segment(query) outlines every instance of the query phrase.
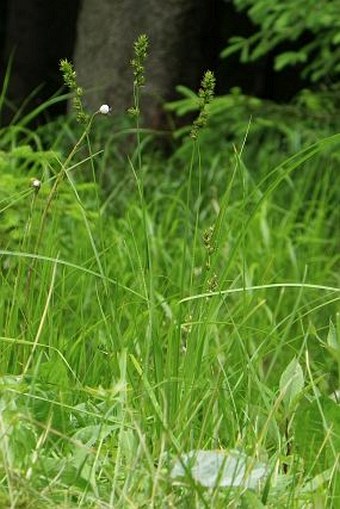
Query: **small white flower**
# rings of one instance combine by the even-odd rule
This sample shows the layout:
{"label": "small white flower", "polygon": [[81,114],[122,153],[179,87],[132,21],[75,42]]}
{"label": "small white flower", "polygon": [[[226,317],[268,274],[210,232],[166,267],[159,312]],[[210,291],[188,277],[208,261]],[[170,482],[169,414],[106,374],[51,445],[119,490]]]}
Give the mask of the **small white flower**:
{"label": "small white flower", "polygon": [[104,104],[100,106],[99,111],[101,114],[106,115],[111,111],[111,107],[109,105],[105,104]]}
{"label": "small white flower", "polygon": [[39,179],[33,178],[31,181],[31,185],[37,192],[40,189],[41,185],[41,181]]}

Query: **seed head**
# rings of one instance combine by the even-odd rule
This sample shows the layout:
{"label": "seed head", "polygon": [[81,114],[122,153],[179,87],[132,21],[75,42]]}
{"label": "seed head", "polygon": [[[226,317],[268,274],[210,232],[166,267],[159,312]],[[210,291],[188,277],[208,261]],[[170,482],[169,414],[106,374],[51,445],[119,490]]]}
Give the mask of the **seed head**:
{"label": "seed head", "polygon": [[73,98],[72,102],[76,115],[77,120],[81,123],[87,123],[89,118],[88,114],[84,110],[82,102],[83,90],[79,85],[77,81],[77,75],[72,63],[66,59],[62,59],[59,64],[60,68],[63,78],[65,84],[73,94]]}
{"label": "seed head", "polygon": [[208,117],[208,107],[214,97],[215,84],[216,82],[214,74],[210,71],[206,71],[203,78],[201,82],[201,87],[198,93],[198,102],[199,114],[197,118],[194,122],[191,130],[190,135],[193,140],[197,140],[200,130],[206,126]]}
{"label": "seed head", "polygon": [[32,178],[31,181],[31,186],[37,193],[40,190],[41,186],[41,182],[40,180],[36,178]]}
{"label": "seed head", "polygon": [[134,44],[134,58],[130,61],[133,69],[134,79],[134,85],[137,87],[142,87],[145,83],[145,78],[144,74],[145,68],[145,61],[147,57],[148,51],[149,40],[146,34],[141,34],[137,39]]}
{"label": "seed head", "polygon": [[111,112],[111,108],[112,109],[109,105],[105,104],[102,104],[99,109],[99,112],[104,115],[106,115]]}

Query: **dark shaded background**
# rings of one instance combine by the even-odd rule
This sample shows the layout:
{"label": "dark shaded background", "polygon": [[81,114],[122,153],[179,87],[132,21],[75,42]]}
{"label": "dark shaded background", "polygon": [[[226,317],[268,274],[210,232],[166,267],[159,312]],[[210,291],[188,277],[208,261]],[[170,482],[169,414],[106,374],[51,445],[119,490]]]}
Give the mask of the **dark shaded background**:
{"label": "dark shaded background", "polygon": [[[29,110],[42,103],[63,86],[58,67],[59,58],[72,58],[77,35],[77,19],[82,0],[3,0],[0,4],[0,70],[2,83],[10,57],[13,58],[10,83],[6,96],[11,106],[3,112],[2,122],[8,122],[14,110],[35,91],[27,106]],[[240,86],[245,93],[281,102],[289,100],[303,85],[296,71],[288,70],[278,73],[274,72],[272,67],[274,53],[251,65],[238,63],[238,55],[223,61],[219,57],[219,53],[226,47],[229,37],[236,35],[252,35],[254,28],[245,14],[236,12],[232,3],[224,0],[207,0],[207,19],[202,21],[202,26],[198,49],[201,55],[200,68],[185,85],[198,87],[197,78],[206,69],[213,69],[217,78],[217,93],[221,94],[226,93],[232,86]],[[60,103],[49,110],[49,115],[53,116],[65,112],[66,104]]]}

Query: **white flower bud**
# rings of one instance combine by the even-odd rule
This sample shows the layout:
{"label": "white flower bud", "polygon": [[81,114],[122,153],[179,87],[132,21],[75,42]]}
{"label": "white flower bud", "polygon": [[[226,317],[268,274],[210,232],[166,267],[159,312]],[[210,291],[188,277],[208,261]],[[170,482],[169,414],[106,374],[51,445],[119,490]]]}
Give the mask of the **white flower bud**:
{"label": "white flower bud", "polygon": [[40,189],[41,185],[41,181],[39,179],[33,178],[31,181],[31,185],[37,192]]}
{"label": "white flower bud", "polygon": [[104,104],[100,106],[99,111],[101,114],[106,115],[111,111],[111,107],[109,105],[105,104]]}

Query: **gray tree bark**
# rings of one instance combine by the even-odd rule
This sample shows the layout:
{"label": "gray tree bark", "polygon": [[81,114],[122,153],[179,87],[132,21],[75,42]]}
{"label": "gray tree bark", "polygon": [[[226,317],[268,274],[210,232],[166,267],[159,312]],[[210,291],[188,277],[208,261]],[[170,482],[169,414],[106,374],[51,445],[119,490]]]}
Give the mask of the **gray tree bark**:
{"label": "gray tree bark", "polygon": [[80,83],[86,91],[86,103],[91,110],[95,110],[103,103],[110,103],[115,113],[123,113],[132,103],[132,87],[133,79],[130,61],[133,56],[133,43],[141,33],[146,33],[150,41],[149,55],[146,66],[146,86],[143,94],[145,98],[143,112],[147,124],[156,127],[162,124],[161,103],[174,97],[174,87],[180,83],[195,87],[199,79],[202,64],[199,40],[203,24],[209,21],[203,18],[208,1],[201,0],[84,0],[78,20],[78,30],[75,54],[75,63]]}

